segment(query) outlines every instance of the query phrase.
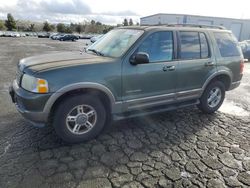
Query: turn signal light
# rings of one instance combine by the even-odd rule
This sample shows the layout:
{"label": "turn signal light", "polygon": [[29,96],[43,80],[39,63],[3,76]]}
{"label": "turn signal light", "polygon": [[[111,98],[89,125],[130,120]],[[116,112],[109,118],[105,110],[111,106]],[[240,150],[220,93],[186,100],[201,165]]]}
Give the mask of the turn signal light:
{"label": "turn signal light", "polygon": [[42,79],[38,79],[37,84],[37,89],[38,93],[48,93],[48,84],[46,80]]}

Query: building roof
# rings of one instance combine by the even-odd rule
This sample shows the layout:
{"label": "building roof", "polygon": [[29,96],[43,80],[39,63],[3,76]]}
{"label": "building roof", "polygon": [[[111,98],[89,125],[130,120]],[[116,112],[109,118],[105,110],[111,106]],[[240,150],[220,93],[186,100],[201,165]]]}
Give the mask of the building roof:
{"label": "building roof", "polygon": [[207,16],[196,15],[184,14],[176,14],[163,13],[159,13],[155,14],[139,18],[141,19],[157,16],[167,15],[171,16],[169,15],[174,16],[190,16],[204,18],[220,19],[236,20],[245,21],[250,21],[250,19],[246,19],[232,18],[221,17]]}

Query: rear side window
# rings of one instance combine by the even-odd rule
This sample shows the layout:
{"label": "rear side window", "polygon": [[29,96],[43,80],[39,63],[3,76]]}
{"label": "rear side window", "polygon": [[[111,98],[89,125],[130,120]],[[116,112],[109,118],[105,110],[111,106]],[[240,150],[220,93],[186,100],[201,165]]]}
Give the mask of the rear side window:
{"label": "rear side window", "polygon": [[201,54],[201,58],[208,58],[210,54],[209,53],[209,48],[208,44],[207,39],[204,33],[199,33],[200,40]]}
{"label": "rear side window", "polygon": [[235,39],[231,33],[221,33],[217,32],[219,33],[214,33],[214,34],[216,41],[218,47],[220,52],[221,56],[224,57],[241,56],[240,51],[237,44],[237,40]]}
{"label": "rear side window", "polygon": [[180,32],[180,59],[198,59],[209,58],[210,54],[208,42],[205,33],[199,32],[195,32],[184,31]]}
{"label": "rear side window", "polygon": [[200,57],[200,45],[198,32],[180,32],[180,41],[181,45],[180,56],[181,59],[199,59]]}

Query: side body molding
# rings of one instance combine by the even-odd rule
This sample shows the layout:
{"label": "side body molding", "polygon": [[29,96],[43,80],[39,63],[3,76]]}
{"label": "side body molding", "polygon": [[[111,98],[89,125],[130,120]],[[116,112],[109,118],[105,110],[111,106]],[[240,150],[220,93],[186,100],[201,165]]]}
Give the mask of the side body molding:
{"label": "side body molding", "polygon": [[111,103],[112,112],[113,111],[117,109],[118,110],[120,102],[116,102],[115,98],[112,92],[107,87],[103,85],[98,83],[88,82],[81,82],[79,83],[71,84],[64,87],[60,89],[51,96],[45,105],[44,109],[43,111],[48,114],[49,114],[50,111],[53,105],[59,97],[68,92],[78,89],[85,89],[83,88],[90,89],[95,89],[104,92],[108,97]]}

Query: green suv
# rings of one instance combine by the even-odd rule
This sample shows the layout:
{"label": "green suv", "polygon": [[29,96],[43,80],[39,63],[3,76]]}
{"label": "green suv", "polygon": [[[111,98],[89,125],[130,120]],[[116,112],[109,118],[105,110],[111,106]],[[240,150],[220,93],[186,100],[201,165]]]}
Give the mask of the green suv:
{"label": "green suv", "polygon": [[206,113],[213,113],[222,105],[226,92],[239,86],[242,75],[244,64],[242,52],[231,32],[222,28],[214,28],[202,26],[168,25],[170,26],[151,26],[123,27],[112,30],[82,52],[68,52],[30,57],[20,60],[18,66],[17,77],[10,88],[10,95],[18,110],[22,115],[36,126],[41,127],[47,124],[52,124],[59,136],[67,142],[75,143],[91,139],[98,135],[111,120],[116,120],[170,110],[195,105],[202,111]]}

